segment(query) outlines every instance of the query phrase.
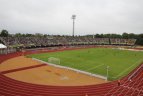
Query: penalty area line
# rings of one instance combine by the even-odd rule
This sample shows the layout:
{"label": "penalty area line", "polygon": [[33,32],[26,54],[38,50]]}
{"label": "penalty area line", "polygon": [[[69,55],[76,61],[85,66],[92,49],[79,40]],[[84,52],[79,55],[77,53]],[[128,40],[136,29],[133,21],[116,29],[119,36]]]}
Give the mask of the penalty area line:
{"label": "penalty area line", "polygon": [[87,70],[84,71],[89,71],[97,68],[106,64],[101,64],[99,65],[98,65],[92,68],[90,68]]}

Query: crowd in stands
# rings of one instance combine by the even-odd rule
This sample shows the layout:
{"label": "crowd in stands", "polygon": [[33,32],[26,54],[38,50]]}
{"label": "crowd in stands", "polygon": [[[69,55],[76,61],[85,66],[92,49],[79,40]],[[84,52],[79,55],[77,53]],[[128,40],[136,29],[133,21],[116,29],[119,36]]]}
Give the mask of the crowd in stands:
{"label": "crowd in stands", "polygon": [[103,45],[134,45],[136,41],[136,39],[128,39],[114,38],[110,39],[112,38],[96,38],[92,37],[76,36],[75,37],[69,36],[49,36],[45,37],[43,36],[41,37],[0,37],[0,41],[4,43],[6,46],[13,47],[27,47],[36,46],[34,47],[41,46],[50,46],[67,45],[92,45],[96,44]]}

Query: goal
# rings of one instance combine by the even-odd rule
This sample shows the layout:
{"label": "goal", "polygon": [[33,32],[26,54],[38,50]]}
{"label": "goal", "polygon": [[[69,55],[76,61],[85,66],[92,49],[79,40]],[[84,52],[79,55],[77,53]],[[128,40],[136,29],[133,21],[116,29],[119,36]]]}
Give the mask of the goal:
{"label": "goal", "polygon": [[60,64],[60,59],[59,58],[51,57],[49,58],[48,59],[48,63],[56,64]]}

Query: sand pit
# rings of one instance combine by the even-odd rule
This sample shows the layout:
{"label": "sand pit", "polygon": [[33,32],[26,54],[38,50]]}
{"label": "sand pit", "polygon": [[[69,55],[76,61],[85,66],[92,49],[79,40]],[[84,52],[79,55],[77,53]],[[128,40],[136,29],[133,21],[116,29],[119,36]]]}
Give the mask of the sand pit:
{"label": "sand pit", "polygon": [[[48,85],[61,86],[79,86],[88,85],[99,84],[107,82],[107,81],[104,80],[99,78],[89,76],[89,75],[78,73],[74,71],[61,68],[58,68],[53,66],[45,65],[47,66],[42,66],[34,68],[28,69],[20,70],[13,72],[5,74],[6,76],[20,81],[36,84]],[[10,59],[4,62],[0,65],[0,69],[1,73],[3,71],[14,69],[25,67],[39,65],[37,64],[41,64],[40,62],[30,59],[32,58],[27,58],[23,56],[19,56],[21,57],[15,57],[17,58]]]}

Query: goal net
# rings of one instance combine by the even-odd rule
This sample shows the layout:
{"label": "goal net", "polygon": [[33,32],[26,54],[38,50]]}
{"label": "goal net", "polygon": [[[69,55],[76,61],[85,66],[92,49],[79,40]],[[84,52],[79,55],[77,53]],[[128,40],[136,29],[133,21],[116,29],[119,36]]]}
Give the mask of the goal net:
{"label": "goal net", "polygon": [[48,57],[48,62],[54,64],[60,64],[60,59],[59,58],[51,57],[49,59]]}

